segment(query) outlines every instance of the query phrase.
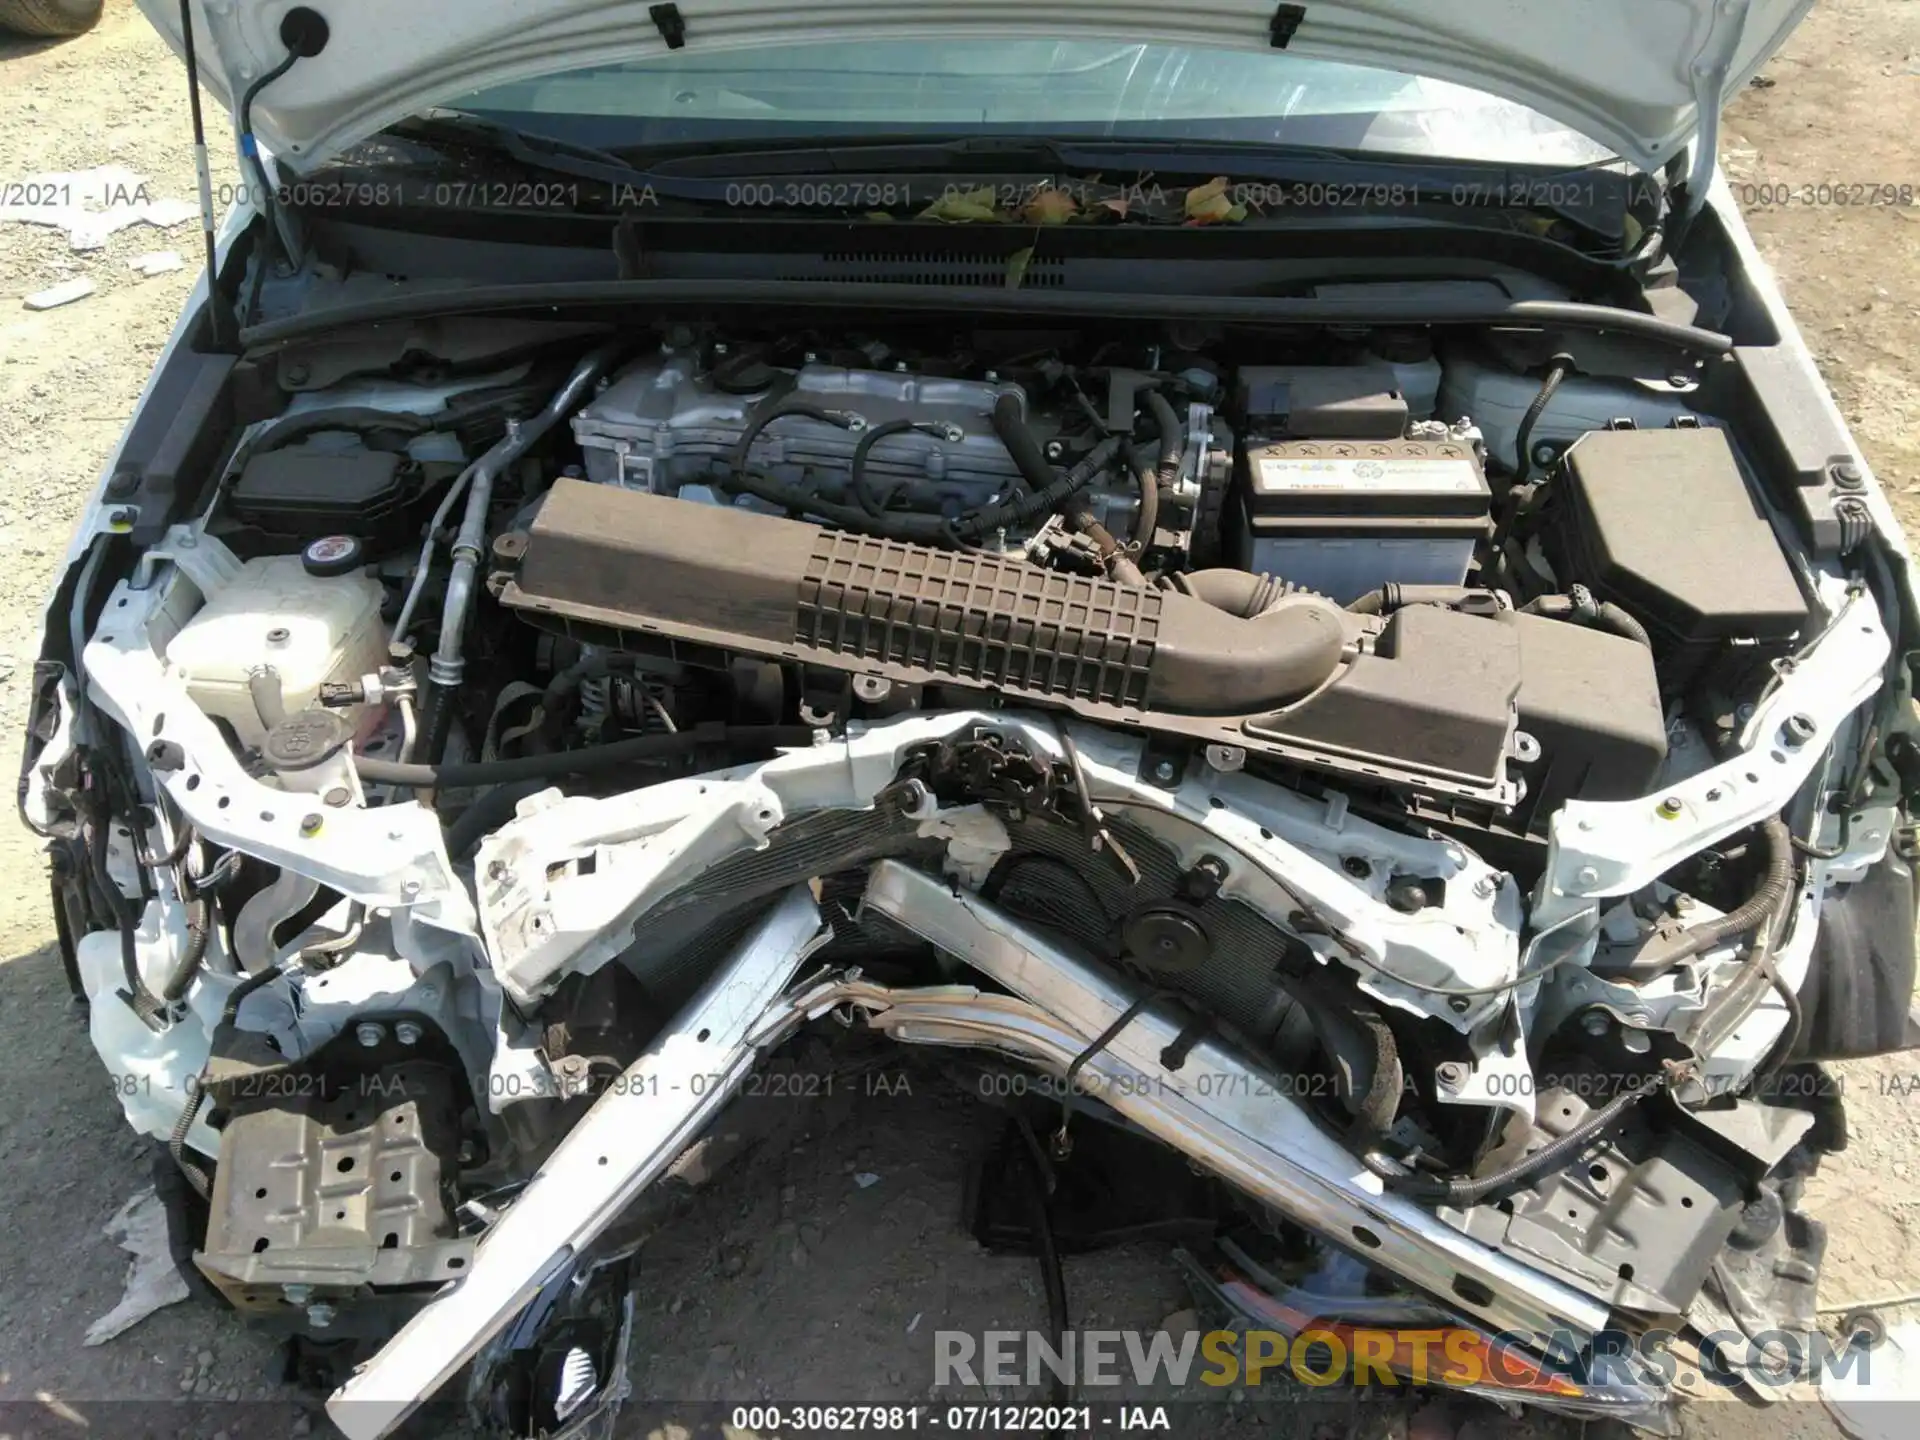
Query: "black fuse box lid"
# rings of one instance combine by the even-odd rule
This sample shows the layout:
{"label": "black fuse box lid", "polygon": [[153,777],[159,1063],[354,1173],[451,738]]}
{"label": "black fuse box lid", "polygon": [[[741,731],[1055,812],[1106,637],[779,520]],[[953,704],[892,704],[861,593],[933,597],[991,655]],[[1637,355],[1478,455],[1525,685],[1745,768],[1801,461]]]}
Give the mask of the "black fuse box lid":
{"label": "black fuse box lid", "polygon": [[1672,645],[1688,646],[1707,641],[1786,641],[1805,625],[1808,607],[1770,522],[1741,472],[1726,437],[1718,429],[1594,431],[1584,436],[1567,452],[1554,503],[1563,577],[1587,584],[1599,597],[1619,602]]}

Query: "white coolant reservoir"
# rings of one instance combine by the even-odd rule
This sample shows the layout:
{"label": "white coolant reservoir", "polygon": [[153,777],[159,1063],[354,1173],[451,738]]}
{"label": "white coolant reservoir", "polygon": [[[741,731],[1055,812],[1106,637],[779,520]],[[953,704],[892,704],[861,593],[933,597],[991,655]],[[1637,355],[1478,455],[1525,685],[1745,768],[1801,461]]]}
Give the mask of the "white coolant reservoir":
{"label": "white coolant reservoir", "polygon": [[291,714],[312,706],[322,683],[357,678],[387,663],[386,639],[380,619],[382,588],[378,581],[360,572],[330,576],[309,574],[298,555],[260,558],[243,563],[235,580],[213,593],[167,646],[166,660],[180,674],[196,704],[211,717],[227,720],[244,746],[257,747],[265,735],[247,682],[256,667],[271,666],[279,675],[285,709]]}

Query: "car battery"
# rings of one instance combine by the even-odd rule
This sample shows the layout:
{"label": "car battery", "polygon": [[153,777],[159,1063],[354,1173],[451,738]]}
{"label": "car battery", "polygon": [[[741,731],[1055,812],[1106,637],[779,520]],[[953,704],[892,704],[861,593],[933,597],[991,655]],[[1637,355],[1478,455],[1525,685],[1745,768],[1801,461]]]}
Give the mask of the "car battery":
{"label": "car battery", "polygon": [[1466,580],[1476,544],[1491,533],[1492,496],[1470,429],[1417,426],[1436,433],[1422,438],[1369,440],[1249,439],[1241,445],[1236,486],[1240,508],[1239,557],[1245,568],[1280,578],[1344,604],[1387,583],[1457,585]]}

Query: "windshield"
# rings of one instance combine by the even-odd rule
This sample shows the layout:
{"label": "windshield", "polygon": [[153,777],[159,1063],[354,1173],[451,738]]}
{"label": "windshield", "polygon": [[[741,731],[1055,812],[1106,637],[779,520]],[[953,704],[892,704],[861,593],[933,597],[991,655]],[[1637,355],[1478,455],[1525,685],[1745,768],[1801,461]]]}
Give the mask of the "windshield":
{"label": "windshield", "polygon": [[1528,108],[1469,88],[1393,71],[1285,55],[1108,41],[878,41],[667,54],[642,61],[577,69],[479,91],[452,103],[513,127],[606,148],[928,133],[1015,135],[1276,144],[1515,164],[1583,165],[1611,158],[1605,148]]}

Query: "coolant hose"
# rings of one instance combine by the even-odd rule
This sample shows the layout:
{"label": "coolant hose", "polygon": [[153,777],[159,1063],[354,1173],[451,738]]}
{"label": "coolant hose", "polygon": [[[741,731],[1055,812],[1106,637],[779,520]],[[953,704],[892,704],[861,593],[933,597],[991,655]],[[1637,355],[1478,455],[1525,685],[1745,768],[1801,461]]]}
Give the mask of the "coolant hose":
{"label": "coolant hose", "polygon": [[1171,490],[1178,485],[1180,468],[1185,446],[1181,423],[1171,404],[1158,390],[1149,389],[1144,392],[1144,401],[1159,430],[1160,448],[1156,469],[1151,476],[1142,473],[1140,504],[1134,535],[1135,543],[1143,548],[1152,542],[1162,489]]}
{"label": "coolant hose", "polygon": [[354,754],[353,765],[363,781],[420,788],[464,788],[585,774],[619,765],[678,756],[712,744],[742,748],[799,748],[812,745],[815,732],[811,727],[770,725],[748,726],[703,725],[692,729],[633,737],[604,745],[499,760],[450,764],[407,764]]}
{"label": "coolant hose", "polygon": [[989,414],[989,424],[1006,449],[1024,483],[1021,488],[1030,492],[1038,492],[1052,485],[1055,479],[1054,471],[1025,421],[1021,397],[1011,392],[1001,392]]}

